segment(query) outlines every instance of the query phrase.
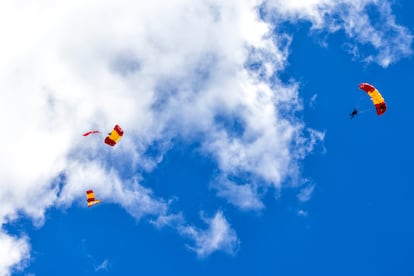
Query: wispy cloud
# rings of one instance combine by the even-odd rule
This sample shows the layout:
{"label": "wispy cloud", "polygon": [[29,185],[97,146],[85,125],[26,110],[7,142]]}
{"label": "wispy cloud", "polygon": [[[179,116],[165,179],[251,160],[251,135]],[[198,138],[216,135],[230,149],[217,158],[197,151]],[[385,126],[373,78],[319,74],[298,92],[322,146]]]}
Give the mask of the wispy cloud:
{"label": "wispy cloud", "polygon": [[312,108],[314,108],[317,100],[318,94],[314,94],[314,96],[313,94],[309,101],[309,106]]}
{"label": "wispy cloud", "polygon": [[[393,15],[390,1],[384,0],[363,0],[359,1],[347,0],[317,0],[305,1],[295,0],[287,2],[282,0],[271,0],[267,1],[267,6],[276,10],[278,20],[288,20],[294,22],[301,20],[307,20],[311,22],[313,30],[333,32],[343,30],[353,43],[346,43],[349,47],[350,53],[362,61],[371,62],[375,62],[384,67],[386,67],[404,57],[412,55],[412,44],[413,36],[409,29],[398,24],[394,15]],[[371,54],[362,50],[360,46],[369,45],[375,52]],[[376,13],[378,16],[371,16]]]}
{"label": "wispy cloud", "polygon": [[301,217],[307,217],[308,216],[308,212],[305,210],[301,209],[297,211],[297,215]]}
{"label": "wispy cloud", "polygon": [[95,272],[102,270],[108,271],[106,270],[108,270],[109,260],[105,259],[102,263],[95,267]]}
{"label": "wispy cloud", "polygon": [[225,198],[232,204],[238,207],[243,210],[259,210],[264,208],[264,205],[259,194],[255,185],[249,184],[238,184],[226,178],[222,177],[215,181],[212,185],[217,191],[218,196]]}
{"label": "wispy cloud", "polygon": [[108,259],[104,259],[101,263],[98,263],[93,255],[89,253],[89,252],[86,246],[86,241],[84,238],[81,242],[81,247],[83,252],[88,260],[94,268],[94,270],[95,272],[103,270],[107,271],[109,267],[110,263]]}
{"label": "wispy cloud", "polygon": [[221,211],[219,211],[211,218],[204,218],[204,220],[207,225],[207,229],[201,229],[191,226],[182,226],[179,230],[181,234],[193,240],[194,244],[187,247],[196,252],[199,257],[205,257],[218,250],[226,252],[233,255],[239,247],[240,242],[234,230],[233,230]]}
{"label": "wispy cloud", "polygon": [[203,211],[201,214],[201,218],[206,226],[206,228],[196,226],[195,224],[187,221],[182,213],[171,214],[164,216],[160,216],[151,221],[157,228],[170,227],[180,235],[189,241],[188,248],[196,253],[198,257],[206,257],[216,251],[221,251],[231,255],[236,253],[239,247],[240,243],[236,232],[225,217],[222,211],[217,211],[214,216],[210,217],[205,216]]}
{"label": "wispy cloud", "polygon": [[298,200],[302,202],[306,202],[310,200],[315,188],[315,186],[314,184],[311,184],[307,185],[303,188],[300,191],[297,195]]}

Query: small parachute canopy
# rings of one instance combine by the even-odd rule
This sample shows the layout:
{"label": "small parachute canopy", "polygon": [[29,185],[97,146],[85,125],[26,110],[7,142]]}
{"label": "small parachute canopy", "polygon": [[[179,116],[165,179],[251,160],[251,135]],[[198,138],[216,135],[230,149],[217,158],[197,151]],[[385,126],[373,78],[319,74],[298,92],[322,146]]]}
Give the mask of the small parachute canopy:
{"label": "small parachute canopy", "polygon": [[88,207],[94,206],[95,205],[101,202],[100,200],[95,199],[95,195],[93,191],[94,190],[88,190],[86,191],[87,203]]}
{"label": "small parachute canopy", "polygon": [[92,134],[96,134],[101,133],[97,130],[92,130],[94,131],[89,131],[83,134],[83,136],[88,136]]}
{"label": "small parachute canopy", "polygon": [[120,126],[116,124],[114,128],[105,139],[104,142],[110,146],[113,146],[118,143],[121,138],[122,137],[124,132]]}
{"label": "small parachute canopy", "polygon": [[361,83],[359,86],[360,89],[364,91],[370,96],[372,101],[376,108],[377,115],[380,115],[384,114],[387,108],[386,104],[384,100],[384,99],[377,89],[372,85],[368,83]]}

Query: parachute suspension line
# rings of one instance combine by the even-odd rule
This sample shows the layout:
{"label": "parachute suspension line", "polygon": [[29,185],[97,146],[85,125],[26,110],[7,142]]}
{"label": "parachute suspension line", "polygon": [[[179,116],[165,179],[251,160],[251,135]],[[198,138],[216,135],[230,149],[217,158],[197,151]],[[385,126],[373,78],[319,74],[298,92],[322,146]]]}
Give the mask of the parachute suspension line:
{"label": "parachute suspension line", "polygon": [[368,109],[361,110],[357,113],[361,114],[371,111],[371,108],[366,108]]}
{"label": "parachute suspension line", "polygon": [[367,108],[370,104],[370,103],[366,101],[366,96],[364,95],[360,95],[358,102],[356,107],[358,110],[362,108]]}

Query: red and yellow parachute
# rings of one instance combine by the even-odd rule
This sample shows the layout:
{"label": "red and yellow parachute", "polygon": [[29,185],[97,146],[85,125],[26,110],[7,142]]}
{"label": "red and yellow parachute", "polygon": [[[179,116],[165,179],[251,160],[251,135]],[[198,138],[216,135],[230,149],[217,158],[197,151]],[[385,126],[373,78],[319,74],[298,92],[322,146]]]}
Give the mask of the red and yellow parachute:
{"label": "red and yellow parachute", "polygon": [[377,115],[381,115],[384,114],[387,108],[384,99],[377,89],[375,87],[368,83],[361,83],[359,86],[360,89],[365,91],[371,98],[372,101],[376,108]]}
{"label": "red and yellow parachute", "polygon": [[[115,125],[113,129],[108,135],[105,139],[104,141],[107,145],[112,146],[113,146],[119,142],[124,133],[123,129],[118,125]],[[101,132],[97,130],[91,130],[93,131],[89,131],[83,134],[83,136],[88,136],[92,134],[100,134]]]}
{"label": "red and yellow parachute", "polygon": [[108,136],[106,137],[104,142],[110,146],[114,146],[121,138],[122,137],[124,132],[120,126],[119,125],[115,125],[114,129],[110,132]]}
{"label": "red and yellow parachute", "polygon": [[100,201],[100,200],[95,199],[95,195],[93,191],[94,190],[87,190],[86,193],[87,203],[88,207],[90,207],[95,205],[101,202]]}

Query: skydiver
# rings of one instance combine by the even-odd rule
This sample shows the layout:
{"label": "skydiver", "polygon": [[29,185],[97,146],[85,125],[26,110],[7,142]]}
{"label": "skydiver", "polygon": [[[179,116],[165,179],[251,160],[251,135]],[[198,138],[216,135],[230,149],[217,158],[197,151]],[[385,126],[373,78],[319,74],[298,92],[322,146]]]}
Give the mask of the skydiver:
{"label": "skydiver", "polygon": [[353,120],[354,116],[356,116],[358,113],[358,111],[355,107],[353,111],[352,112],[352,113],[349,114],[351,120],[352,118]]}

